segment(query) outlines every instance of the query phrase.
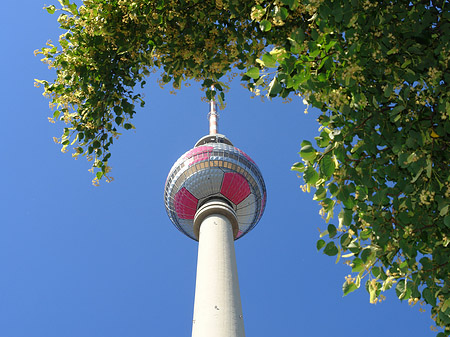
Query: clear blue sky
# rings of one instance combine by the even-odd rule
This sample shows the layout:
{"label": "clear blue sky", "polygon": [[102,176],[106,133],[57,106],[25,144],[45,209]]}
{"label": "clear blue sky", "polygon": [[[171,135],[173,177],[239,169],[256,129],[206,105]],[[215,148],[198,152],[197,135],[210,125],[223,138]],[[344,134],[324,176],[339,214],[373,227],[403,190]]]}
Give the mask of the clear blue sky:
{"label": "clear blue sky", "polygon": [[[33,78],[51,79],[53,75],[32,53],[50,39],[56,41],[60,33],[55,15],[48,15],[42,7],[53,3],[39,0],[3,1],[0,16],[1,105],[0,228],[0,337],[190,337],[194,295],[197,243],[182,235],[170,222],[164,209],[163,190],[166,177],[174,161],[208,131],[206,115],[209,107],[200,100],[201,93],[196,85],[183,89],[175,96],[169,94],[170,88],[162,90],[156,85],[156,78],[150,78],[145,91],[147,106],[139,110],[134,122],[136,130],[125,132],[112,149],[113,183],[92,187],[88,164],[82,157],[75,162],[69,154],[63,154],[51,138],[60,135],[62,124],[49,124],[50,110],[41,90],[33,87]],[[319,209],[311,194],[303,193],[299,187],[302,182],[289,168],[299,159],[298,153],[302,139],[313,140],[318,128],[315,110],[305,115],[301,98],[287,105],[277,101],[260,103],[236,82],[227,96],[228,107],[221,114],[220,131],[254,159],[262,171],[268,189],[268,200],[265,214],[256,228],[236,244],[236,249],[246,332],[248,337],[314,337],[361,335],[366,337],[391,336],[425,337],[436,335],[430,329],[429,312],[423,313],[400,302],[392,290],[384,303],[370,305],[368,295],[363,289],[343,298],[341,288],[350,268],[316,251],[315,244],[318,238],[318,227],[326,227],[318,213]]]}

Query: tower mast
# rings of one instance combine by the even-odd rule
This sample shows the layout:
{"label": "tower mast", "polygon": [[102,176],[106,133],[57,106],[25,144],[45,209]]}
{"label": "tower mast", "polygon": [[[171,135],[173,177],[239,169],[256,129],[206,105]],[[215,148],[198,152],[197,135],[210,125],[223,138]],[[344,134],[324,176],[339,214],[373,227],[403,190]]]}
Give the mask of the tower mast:
{"label": "tower mast", "polygon": [[[210,135],[216,135],[218,132],[218,123],[219,117],[217,109],[217,105],[215,100],[214,95],[210,101],[210,111],[208,114]],[[215,91],[215,90],[214,86],[211,86],[211,91]]]}

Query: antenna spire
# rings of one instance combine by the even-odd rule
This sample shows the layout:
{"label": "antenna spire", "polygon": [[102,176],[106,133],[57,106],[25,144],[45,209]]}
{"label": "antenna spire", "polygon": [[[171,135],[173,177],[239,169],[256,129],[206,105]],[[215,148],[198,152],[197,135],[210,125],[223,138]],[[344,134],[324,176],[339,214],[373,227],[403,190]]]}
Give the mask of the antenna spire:
{"label": "antenna spire", "polygon": [[[210,135],[216,135],[218,132],[218,122],[219,116],[217,110],[217,105],[214,97],[213,95],[210,101],[210,112],[208,113],[209,125]],[[212,91],[215,91],[214,85],[212,85],[211,88]]]}

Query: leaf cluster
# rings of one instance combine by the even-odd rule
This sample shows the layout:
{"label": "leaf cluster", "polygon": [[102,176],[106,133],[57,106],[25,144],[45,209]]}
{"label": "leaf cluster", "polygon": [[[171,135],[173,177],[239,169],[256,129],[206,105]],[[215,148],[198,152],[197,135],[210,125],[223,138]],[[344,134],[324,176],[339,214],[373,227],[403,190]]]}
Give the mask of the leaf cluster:
{"label": "leaf cluster", "polygon": [[[56,70],[56,79],[52,81],[36,80],[37,85],[44,85],[44,95],[51,99],[51,107],[55,110],[51,120],[58,118],[67,124],[62,136],[55,140],[62,144],[63,153],[71,143],[74,147],[74,156],[83,155],[93,162],[93,169],[97,170],[95,184],[109,171],[108,161],[111,155],[110,147],[120,135],[120,129],[134,129],[131,120],[136,112],[136,104],[144,106],[143,96],[135,91],[138,84],[143,87],[151,74],[159,70],[159,85],[171,84],[176,90],[185,81],[192,79],[203,82],[208,99],[217,92],[218,100],[223,103],[225,83],[219,80],[232,69],[244,69],[249,64],[255,63],[263,48],[257,23],[249,20],[252,3],[244,4],[239,1],[193,1],[97,0],[87,0],[79,7],[67,0],[59,0],[60,8],[53,5],[45,8],[50,14],[59,13],[58,21],[64,32],[59,39],[59,47],[50,42],[35,54],[43,55],[41,60]],[[208,90],[212,84],[217,91]]]}
{"label": "leaf cluster", "polygon": [[433,320],[445,330],[439,334],[448,336],[450,329],[450,212],[450,157],[449,36],[445,33],[450,27],[449,2],[396,2],[320,1],[311,12],[311,22],[301,30],[300,37],[292,38],[291,45],[285,46],[287,56],[277,60],[278,68],[275,78],[280,85],[279,94],[300,93],[312,105],[324,112],[319,118],[321,129],[314,145],[306,141],[302,143],[300,154],[303,161],[294,165],[293,170],[300,172],[306,184],[305,190],[316,187],[314,197],[322,206],[321,213],[328,223],[338,211],[338,225],[330,225],[316,246],[326,254],[346,258],[355,277],[347,277],[343,287],[344,296],[360,287],[361,280],[366,278],[366,285],[372,304],[384,298],[380,294],[395,285],[398,298],[414,304],[421,300],[431,305]]}

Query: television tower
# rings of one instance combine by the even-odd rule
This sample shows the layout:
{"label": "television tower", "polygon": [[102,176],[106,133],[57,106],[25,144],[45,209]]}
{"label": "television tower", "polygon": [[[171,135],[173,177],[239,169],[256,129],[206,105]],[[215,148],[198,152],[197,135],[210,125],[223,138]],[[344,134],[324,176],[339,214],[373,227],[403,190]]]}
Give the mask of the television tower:
{"label": "television tower", "polygon": [[256,164],[247,154],[235,147],[225,136],[218,133],[218,116],[216,102],[211,99],[209,117],[210,133],[199,140],[194,147],[179,158],[172,167],[166,180],[164,198],[166,210],[171,221],[182,233],[199,242],[192,337],[245,337],[235,254],[234,241],[242,237],[255,227],[264,212],[266,200],[266,190],[263,178]]}

